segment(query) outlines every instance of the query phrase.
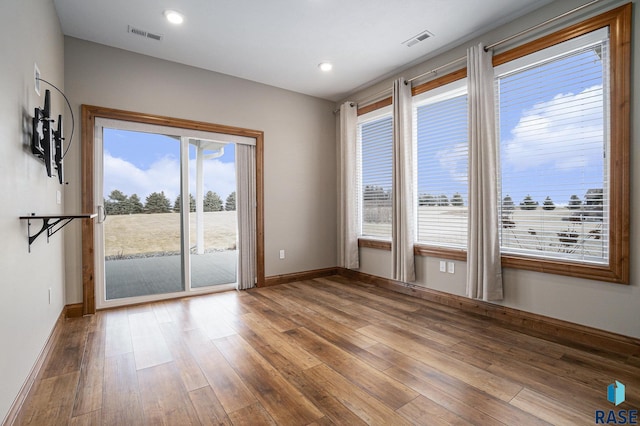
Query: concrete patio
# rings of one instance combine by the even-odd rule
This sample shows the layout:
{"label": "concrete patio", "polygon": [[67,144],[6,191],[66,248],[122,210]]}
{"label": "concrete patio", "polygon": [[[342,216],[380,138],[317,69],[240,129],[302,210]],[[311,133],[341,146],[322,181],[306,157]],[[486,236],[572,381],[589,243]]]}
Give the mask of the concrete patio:
{"label": "concrete patio", "polygon": [[[138,296],[168,293],[183,291],[181,258],[180,254],[167,256],[145,257],[126,259],[109,260],[105,262],[106,288],[106,296],[107,300]],[[233,283],[237,282],[237,250],[228,250],[191,255],[191,274],[192,288],[198,288]]]}

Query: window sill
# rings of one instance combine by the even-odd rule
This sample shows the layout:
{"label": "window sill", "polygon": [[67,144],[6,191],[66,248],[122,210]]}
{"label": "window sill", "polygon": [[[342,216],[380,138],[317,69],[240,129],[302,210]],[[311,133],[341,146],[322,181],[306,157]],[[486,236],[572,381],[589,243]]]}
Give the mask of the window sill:
{"label": "window sill", "polygon": [[[538,259],[512,255],[501,255],[502,267],[567,276],[577,278],[596,280],[620,284],[629,284],[628,277],[624,273],[625,269],[624,265],[596,265],[580,264],[559,260]],[[467,261],[467,254],[466,250],[414,244],[414,255],[419,256],[440,258],[463,261]],[[391,251],[391,241],[360,238],[358,242],[359,247],[371,248],[380,250]]]}
{"label": "window sill", "polygon": [[414,255],[434,257],[443,258],[454,260],[467,261],[467,254],[466,250],[462,249],[445,248],[441,247],[418,244],[414,244]]}
{"label": "window sill", "polygon": [[391,251],[391,241],[385,240],[379,240],[364,238],[358,238],[358,246],[361,247],[377,249],[382,250]]}

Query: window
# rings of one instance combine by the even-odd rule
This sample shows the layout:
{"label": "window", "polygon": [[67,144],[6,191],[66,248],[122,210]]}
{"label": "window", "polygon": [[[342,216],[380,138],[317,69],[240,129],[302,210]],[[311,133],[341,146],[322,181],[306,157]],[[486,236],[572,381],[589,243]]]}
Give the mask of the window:
{"label": "window", "polygon": [[393,133],[391,108],[383,108],[360,116],[358,121],[357,132],[357,139],[359,158],[358,182],[359,192],[359,212],[361,231],[359,236],[387,240],[391,238],[392,216],[392,148]]}
{"label": "window", "polygon": [[630,5],[626,5],[494,57],[499,123],[500,151],[500,189],[501,246],[503,266],[534,270],[628,284],[629,276],[628,252],[629,200],[629,117]]}
{"label": "window", "polygon": [[441,86],[414,97],[414,107],[413,116],[415,145],[417,152],[417,221],[416,235],[417,243],[449,248],[465,249],[467,245],[468,153],[468,123],[466,79],[461,80]]}
{"label": "window", "polygon": [[608,64],[607,29],[603,29],[543,50],[496,68],[498,98],[502,202],[501,209],[501,252],[540,257],[560,258],[579,262],[607,264],[609,259],[607,234],[609,199],[607,154],[609,145],[606,116],[608,101]]}

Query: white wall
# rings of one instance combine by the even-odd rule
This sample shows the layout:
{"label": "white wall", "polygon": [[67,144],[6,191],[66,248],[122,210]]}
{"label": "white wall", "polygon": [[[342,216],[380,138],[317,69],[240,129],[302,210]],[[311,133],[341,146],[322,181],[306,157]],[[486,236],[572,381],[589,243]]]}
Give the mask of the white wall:
{"label": "white wall", "polygon": [[[53,236],[47,245],[46,236],[39,237],[28,254],[26,221],[20,221],[17,217],[34,212],[40,214],[61,212],[61,207],[56,202],[56,190],[61,188],[56,178],[48,178],[43,164],[28,151],[31,117],[36,106],[43,107],[44,96],[38,97],[34,90],[34,63],[37,63],[43,78],[63,89],[63,38],[52,1],[3,0],[2,13],[6,18],[0,28],[0,56],[2,60],[0,67],[0,192],[3,198],[0,207],[0,328],[0,419],[4,418],[35,362],[64,306],[64,292],[63,239],[61,233]],[[61,97],[52,89],[52,114],[62,113],[64,104]],[[35,230],[39,229],[41,221],[34,221]],[[52,291],[52,302],[48,300],[49,287]]]}
{"label": "white wall", "polygon": [[[640,214],[640,177],[637,172],[640,168],[640,132],[634,127],[637,121],[632,118],[631,165],[631,282],[629,286],[513,269],[504,269],[505,298],[502,305],[630,336],[640,337],[640,280],[638,266],[640,262]],[[481,42],[489,44],[509,36],[585,3],[587,1],[563,0],[553,3],[539,10],[426,61],[408,70],[400,71],[394,76],[364,90],[349,96],[349,100],[359,101],[391,87],[393,78],[401,76],[411,78],[465,55],[467,46]],[[417,284],[433,289],[459,295],[465,294],[466,263],[457,261],[454,275],[439,272],[439,259],[416,256]],[[632,64],[632,117],[637,118],[637,112],[640,108],[640,75],[638,71],[640,64],[640,21],[638,11],[634,10],[632,53],[633,57]],[[370,249],[361,249],[361,272],[389,278],[391,274],[391,257],[389,252]],[[592,8],[573,16],[571,20],[581,20],[628,2],[624,1],[602,1],[596,9]],[[546,31],[558,29],[560,22]],[[639,1],[633,1],[635,10]]]}
{"label": "white wall", "polygon": [[[265,229],[265,267],[267,276],[336,266],[335,207],[336,163],[333,103],[323,100],[236,78],[67,37],[65,41],[65,75],[66,91],[80,120],[80,104],[93,105],[209,122],[264,131]],[[80,225],[76,225],[66,234],[67,270],[67,304],[82,301]],[[66,188],[65,207],[70,211],[78,211],[80,207],[80,143],[72,148],[66,165],[69,184]],[[286,249],[286,257],[283,261],[277,257],[280,249]]]}

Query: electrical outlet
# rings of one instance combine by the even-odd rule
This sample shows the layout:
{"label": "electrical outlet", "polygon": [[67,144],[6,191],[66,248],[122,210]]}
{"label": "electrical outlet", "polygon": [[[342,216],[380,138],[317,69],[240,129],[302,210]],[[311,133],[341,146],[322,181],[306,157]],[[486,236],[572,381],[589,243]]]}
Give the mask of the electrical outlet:
{"label": "electrical outlet", "polygon": [[440,273],[441,272],[446,272],[446,261],[442,260],[441,259],[439,266]]}
{"label": "electrical outlet", "polygon": [[41,93],[40,90],[40,80],[41,74],[37,64],[34,64],[34,85],[35,91],[39,97]]}
{"label": "electrical outlet", "polygon": [[59,206],[61,203],[61,192],[62,191],[58,190],[56,192],[56,201]]}
{"label": "electrical outlet", "polygon": [[279,258],[281,259],[285,259],[285,250],[283,249],[279,251]]}
{"label": "electrical outlet", "polygon": [[447,264],[447,272],[451,274],[454,274],[455,272],[455,263],[451,261],[450,260]]}

